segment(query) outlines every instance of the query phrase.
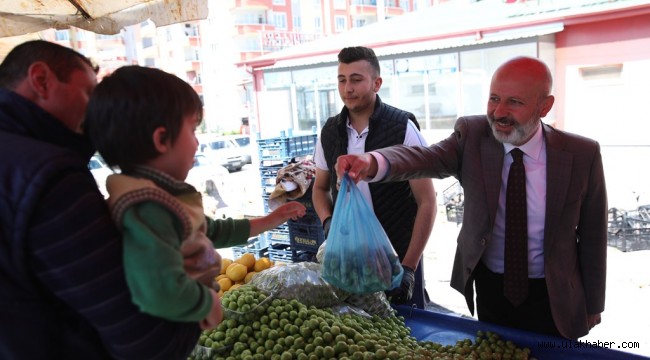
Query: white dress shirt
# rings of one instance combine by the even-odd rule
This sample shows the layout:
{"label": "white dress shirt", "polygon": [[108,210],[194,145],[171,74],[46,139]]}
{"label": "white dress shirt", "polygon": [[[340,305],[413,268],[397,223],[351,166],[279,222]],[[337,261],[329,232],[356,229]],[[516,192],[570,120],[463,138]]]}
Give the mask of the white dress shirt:
{"label": "white dress shirt", "polygon": [[[533,136],[526,144],[519,147],[524,153],[523,159],[526,176],[528,241],[528,266],[529,278],[544,278],[544,250],[543,246],[546,200],[546,148],[541,125]],[[504,265],[505,237],[505,211],[507,182],[510,165],[513,161],[510,151],[516,147],[511,144],[504,144],[505,153],[503,162],[501,187],[497,212],[492,235],[492,241],[488,242],[482,260],[489,269],[496,273],[503,273]],[[378,153],[371,152],[378,162],[378,168],[376,176],[368,181],[373,182],[383,179],[387,174],[389,166],[385,158]]]}
{"label": "white dress shirt", "polygon": [[[359,133],[351,126],[348,118],[347,125],[348,145],[347,154],[361,154],[365,152],[365,143],[368,132],[368,126]],[[404,141],[404,145],[408,145],[412,146],[417,145],[427,146],[428,144],[412,121],[408,119],[408,123]],[[329,171],[325,158],[320,136],[319,136],[314,156],[314,161],[317,168],[325,171]],[[372,209],[373,204],[369,189],[368,182],[364,181],[360,181],[357,185],[359,189]]]}
{"label": "white dress shirt", "polygon": [[[529,278],[544,278],[544,250],[543,246],[546,199],[546,148],[541,125],[534,136],[525,144],[519,147],[524,153],[523,161],[525,166],[526,182],[527,217],[528,235],[528,266]],[[511,144],[504,144],[505,155],[503,164],[501,188],[495,222],[492,234],[492,241],[488,242],[481,261],[492,271],[498,273],[504,273],[505,229],[505,222],[506,192],[509,169],[513,161],[510,151],[516,147]]]}

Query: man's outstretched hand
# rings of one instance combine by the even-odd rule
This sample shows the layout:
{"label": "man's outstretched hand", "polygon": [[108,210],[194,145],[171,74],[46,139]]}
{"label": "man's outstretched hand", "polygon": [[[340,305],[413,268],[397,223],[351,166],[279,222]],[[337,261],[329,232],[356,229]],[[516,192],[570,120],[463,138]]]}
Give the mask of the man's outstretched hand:
{"label": "man's outstretched hand", "polygon": [[369,177],[374,177],[377,172],[377,161],[374,156],[368,153],[357,155],[343,155],[338,157],[335,167],[339,182],[343,177],[343,175],[347,172],[351,179],[356,183]]}

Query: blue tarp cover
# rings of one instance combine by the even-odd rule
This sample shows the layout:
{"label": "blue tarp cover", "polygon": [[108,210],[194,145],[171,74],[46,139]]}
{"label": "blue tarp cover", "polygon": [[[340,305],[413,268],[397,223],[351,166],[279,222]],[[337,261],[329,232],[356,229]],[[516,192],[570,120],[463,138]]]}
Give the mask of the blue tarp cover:
{"label": "blue tarp cover", "polygon": [[540,360],[588,359],[601,360],[617,360],[621,359],[638,360],[646,360],[650,358],[607,348],[609,344],[599,344],[594,342],[576,341],[534,333],[500,326],[454,315],[450,315],[400,306],[395,306],[398,314],[404,317],[407,326],[411,328],[412,336],[421,341],[430,341],[446,345],[454,345],[458,340],[469,339],[474,341],[478,330],[495,332],[504,340],[511,340],[519,347],[526,347],[530,348],[532,356]]}

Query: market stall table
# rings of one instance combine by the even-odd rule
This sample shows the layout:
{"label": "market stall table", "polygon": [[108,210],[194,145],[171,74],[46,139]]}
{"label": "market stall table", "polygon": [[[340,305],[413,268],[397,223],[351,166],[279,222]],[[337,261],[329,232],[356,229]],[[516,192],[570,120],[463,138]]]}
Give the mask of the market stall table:
{"label": "market stall table", "polygon": [[583,341],[574,341],[500,326],[454,315],[449,315],[402,306],[395,306],[398,314],[404,317],[406,325],[411,328],[412,336],[421,341],[431,341],[446,345],[453,345],[459,340],[467,339],[474,340],[479,329],[484,332],[490,331],[499,335],[501,339],[513,341],[519,347],[528,347],[531,351],[531,355],[537,359],[542,360],[548,359],[557,360],[572,359],[609,360],[627,359],[632,360],[646,360],[650,358],[615,350],[619,344],[589,342]]}

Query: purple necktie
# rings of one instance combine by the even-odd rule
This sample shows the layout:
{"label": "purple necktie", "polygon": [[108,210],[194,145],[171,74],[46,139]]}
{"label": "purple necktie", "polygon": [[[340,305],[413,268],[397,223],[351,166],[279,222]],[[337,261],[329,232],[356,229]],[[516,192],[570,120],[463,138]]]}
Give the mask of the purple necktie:
{"label": "purple necktie", "polygon": [[526,191],[525,169],[523,162],[523,153],[520,149],[516,148],[510,152],[514,160],[510,168],[508,177],[506,199],[505,251],[504,268],[504,295],[513,305],[518,306],[525,300],[528,294],[528,246]]}

